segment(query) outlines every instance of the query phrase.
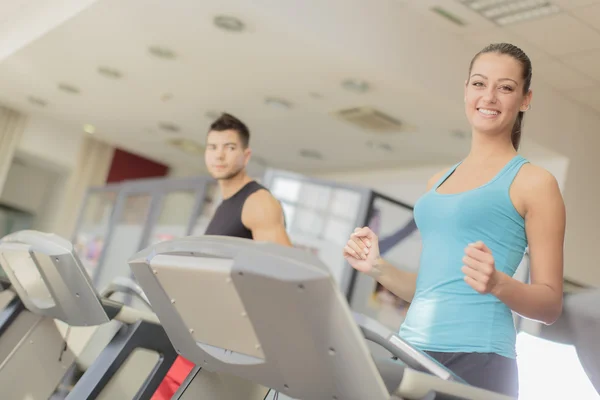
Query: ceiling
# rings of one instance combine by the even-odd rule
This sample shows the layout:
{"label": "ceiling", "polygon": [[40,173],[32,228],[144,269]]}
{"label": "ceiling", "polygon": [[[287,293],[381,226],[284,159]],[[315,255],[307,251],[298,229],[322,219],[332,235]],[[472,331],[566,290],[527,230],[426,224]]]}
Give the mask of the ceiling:
{"label": "ceiling", "polygon": [[[319,171],[454,162],[468,149],[468,126],[464,118],[462,86],[471,57],[482,47],[492,41],[509,41],[522,47],[531,57],[534,64],[534,84],[554,87],[557,96],[566,96],[600,113],[600,0],[555,0],[563,11],[554,15],[501,28],[456,1],[332,0],[327,2],[267,0],[216,0],[167,2],[158,0],[87,0],[62,14],[62,24],[47,24],[48,34],[29,35],[29,44],[16,51],[0,50],[6,56],[0,64],[0,102],[23,111],[52,118],[81,130],[84,124],[93,124],[97,138],[176,167],[202,166],[202,155],[185,153],[166,143],[171,138],[188,138],[202,143],[213,112],[228,111],[244,120],[251,128],[253,153],[267,165],[300,171]],[[399,133],[373,133],[336,118],[332,112],[355,107],[371,107],[402,122],[405,129]],[[217,14],[238,17],[246,26],[242,33],[219,30],[212,21]],[[351,92],[340,85],[347,78],[367,81],[370,89],[363,93]],[[466,23],[460,27],[430,10],[439,5]],[[157,57],[148,52],[151,45],[169,49],[175,54],[170,60]],[[291,105],[289,109],[267,104],[266,98],[281,98]],[[99,67],[118,70],[122,77],[115,79],[98,73]],[[160,129],[160,123],[180,127],[177,132]],[[61,90],[58,85],[75,88],[78,93]]]}

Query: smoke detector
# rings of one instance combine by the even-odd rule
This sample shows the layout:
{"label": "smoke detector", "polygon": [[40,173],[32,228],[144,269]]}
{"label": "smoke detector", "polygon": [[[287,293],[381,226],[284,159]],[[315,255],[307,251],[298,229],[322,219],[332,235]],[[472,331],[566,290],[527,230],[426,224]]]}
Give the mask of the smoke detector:
{"label": "smoke detector", "polygon": [[175,59],[176,55],[174,51],[168,48],[155,45],[151,46],[150,46],[148,50],[150,54],[158,58],[167,59]]}
{"label": "smoke detector", "polygon": [[37,106],[44,107],[48,104],[47,101],[44,100],[40,98],[33,96],[29,96],[28,99],[29,102]]}
{"label": "smoke detector", "polygon": [[170,132],[175,133],[180,131],[180,127],[177,125],[173,123],[169,122],[159,122],[158,126],[159,126],[160,129]]}
{"label": "smoke detector", "polygon": [[416,128],[409,126],[396,118],[370,107],[357,107],[337,111],[333,113],[334,116],[356,126],[361,129],[375,133],[396,133],[412,131]]}
{"label": "smoke detector", "polygon": [[118,79],[122,77],[122,73],[116,69],[110,67],[104,66],[100,66],[98,69],[98,73],[108,78],[114,79]]}
{"label": "smoke detector", "polygon": [[185,138],[173,138],[175,139],[168,140],[167,143],[175,148],[188,154],[195,155],[201,155],[204,151],[204,147],[198,143],[192,140]]}
{"label": "smoke detector", "polygon": [[59,83],[58,86],[59,89],[65,92],[72,94],[78,94],[80,93],[80,89],[70,84],[66,83]]}
{"label": "smoke detector", "polygon": [[219,28],[227,31],[234,32],[240,32],[244,30],[245,26],[243,22],[239,19],[231,16],[223,15],[219,15],[214,18],[213,23]]}
{"label": "smoke detector", "polygon": [[301,157],[316,160],[322,160],[323,158],[322,154],[316,150],[310,149],[301,149],[300,151],[299,149],[299,154]]}

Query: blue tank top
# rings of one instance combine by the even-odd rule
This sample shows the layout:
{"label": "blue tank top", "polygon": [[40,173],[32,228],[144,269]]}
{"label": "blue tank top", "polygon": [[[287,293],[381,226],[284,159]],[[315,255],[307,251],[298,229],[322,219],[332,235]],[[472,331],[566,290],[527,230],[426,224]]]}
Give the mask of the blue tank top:
{"label": "blue tank top", "polygon": [[511,358],[515,357],[516,332],[511,310],[492,294],[479,294],[464,281],[464,274],[461,270],[465,247],[476,241],[483,241],[492,252],[497,270],[513,276],[524,255],[527,244],[524,220],[514,207],[509,195],[509,189],[521,166],[529,161],[517,155],[491,180],[478,188],[455,194],[440,194],[436,189],[453,173],[460,163],[455,164],[414,206],[414,217],[422,239],[422,249],[414,299],[399,332],[400,336],[419,349],[443,352],[492,352]]}

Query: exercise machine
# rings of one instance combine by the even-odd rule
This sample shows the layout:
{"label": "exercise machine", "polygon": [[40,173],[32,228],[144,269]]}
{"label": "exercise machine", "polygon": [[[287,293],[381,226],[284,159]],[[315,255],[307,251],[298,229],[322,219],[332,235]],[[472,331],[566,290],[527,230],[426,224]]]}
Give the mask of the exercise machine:
{"label": "exercise machine", "polygon": [[[430,357],[414,348],[387,329],[370,319],[352,312],[327,268],[316,256],[299,249],[245,239],[226,237],[203,236],[178,239],[153,245],[135,254],[129,261],[129,265],[178,353],[197,365],[176,394],[177,399],[205,399],[212,400],[277,398],[280,393],[288,398],[309,400],[460,399],[504,400],[508,397],[470,386]],[[367,340],[383,346],[392,356],[381,359],[372,357],[367,346]]]}
{"label": "exercise machine", "polygon": [[[145,300],[141,290],[123,280],[109,287],[101,296],[97,293],[70,242],[58,236],[34,231],[20,231],[4,237],[0,243],[0,263],[14,291],[34,322],[0,363],[0,386],[3,398],[14,400],[46,400],[56,395],[55,390],[77,359],[56,327],[55,320],[64,322],[69,327],[93,327],[116,321],[120,322],[120,327],[104,349],[63,398],[70,400],[93,399],[150,399],[177,356],[155,314],[128,307],[109,298],[114,293],[125,293]],[[132,360],[141,352],[151,353],[155,362],[140,369],[139,362],[132,366]],[[27,371],[27,380],[16,378],[23,377],[23,371]]]}

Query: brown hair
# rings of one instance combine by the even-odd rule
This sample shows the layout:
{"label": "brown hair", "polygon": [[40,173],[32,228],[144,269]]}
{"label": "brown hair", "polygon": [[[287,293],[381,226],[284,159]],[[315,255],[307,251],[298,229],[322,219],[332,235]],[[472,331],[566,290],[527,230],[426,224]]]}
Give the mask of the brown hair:
{"label": "brown hair", "polygon": [[[516,46],[506,43],[495,43],[487,46],[475,55],[470,64],[469,71],[469,77],[475,60],[482,54],[489,53],[495,53],[508,55],[512,57],[520,63],[522,67],[522,77],[524,81],[523,94],[526,94],[530,88],[532,76],[532,65],[530,59],[523,50]],[[518,150],[521,138],[521,131],[524,114],[524,112],[520,111],[519,112],[512,130],[511,136],[511,140],[515,150]]]}
{"label": "brown hair", "polygon": [[210,131],[218,131],[233,130],[237,132],[240,138],[243,147],[247,148],[249,144],[250,134],[249,130],[243,122],[232,115],[224,112],[221,116],[210,125]]}

